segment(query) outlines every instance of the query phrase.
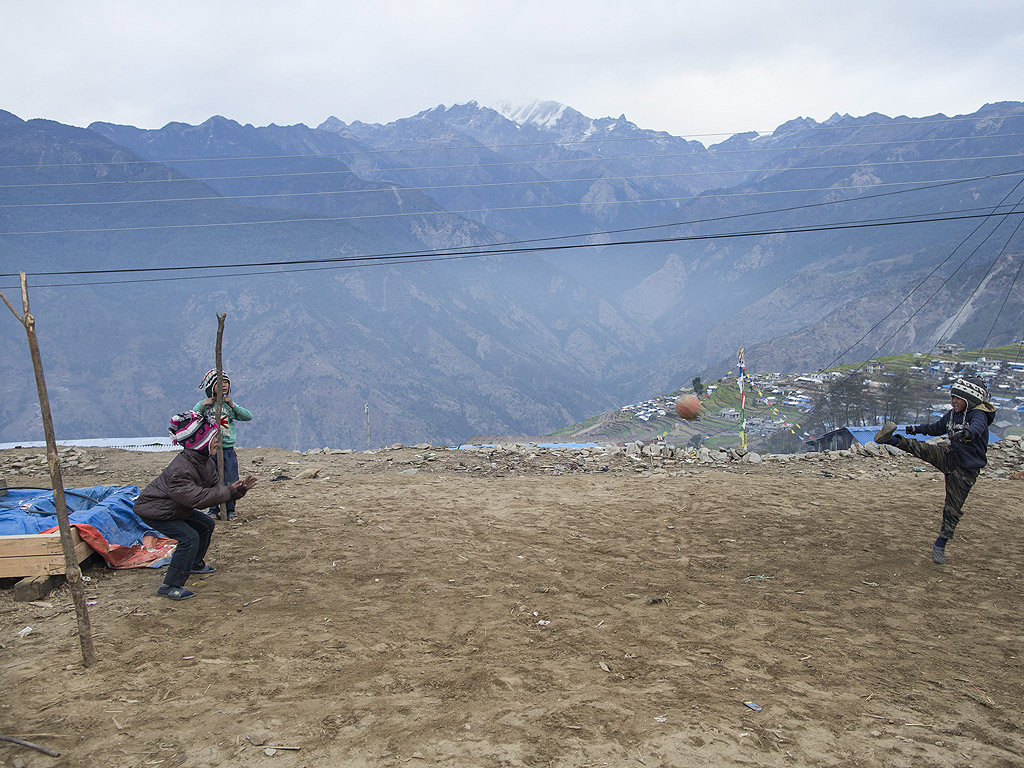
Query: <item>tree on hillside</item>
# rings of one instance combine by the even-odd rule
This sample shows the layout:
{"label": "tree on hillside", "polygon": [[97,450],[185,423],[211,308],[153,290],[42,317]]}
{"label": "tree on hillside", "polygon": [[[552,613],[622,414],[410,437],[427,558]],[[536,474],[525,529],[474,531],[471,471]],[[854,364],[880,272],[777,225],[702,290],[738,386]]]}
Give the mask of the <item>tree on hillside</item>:
{"label": "tree on hillside", "polygon": [[852,373],[843,378],[835,380],[824,390],[814,403],[813,415],[809,421],[819,434],[832,431],[841,427],[865,425],[869,419],[874,420],[875,404],[865,390],[862,374]]}
{"label": "tree on hillside", "polygon": [[704,394],[704,387],[701,380],[701,377],[697,376],[692,381],[692,385],[694,393],[699,397]]}
{"label": "tree on hillside", "polygon": [[934,397],[934,391],[929,383],[920,378],[906,376],[895,381],[884,383],[877,396],[879,423],[890,420],[899,423],[910,421],[919,423],[929,410],[928,406]]}

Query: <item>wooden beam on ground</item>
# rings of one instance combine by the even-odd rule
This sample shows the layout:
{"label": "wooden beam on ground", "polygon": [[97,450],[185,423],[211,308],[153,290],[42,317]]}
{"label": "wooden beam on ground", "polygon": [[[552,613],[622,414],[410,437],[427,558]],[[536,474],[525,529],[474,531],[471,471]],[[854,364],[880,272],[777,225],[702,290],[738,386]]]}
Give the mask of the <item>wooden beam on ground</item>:
{"label": "wooden beam on ground", "polygon": [[60,586],[64,579],[62,574],[47,575],[30,578],[24,578],[15,584],[13,591],[13,597],[16,602],[29,602],[44,598]]}

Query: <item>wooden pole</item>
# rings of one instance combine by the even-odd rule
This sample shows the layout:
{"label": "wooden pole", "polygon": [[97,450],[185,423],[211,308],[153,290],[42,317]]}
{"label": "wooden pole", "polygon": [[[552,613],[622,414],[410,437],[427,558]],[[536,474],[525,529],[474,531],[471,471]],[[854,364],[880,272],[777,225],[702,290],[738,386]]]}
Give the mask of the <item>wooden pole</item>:
{"label": "wooden pole", "polygon": [[[223,396],[222,377],[223,373],[222,360],[222,342],[225,323],[226,313],[217,313],[218,325],[215,352],[216,374],[215,392],[216,402],[215,416],[218,429],[218,436],[220,436],[221,419],[223,404]],[[218,471],[220,483],[225,484],[225,470],[223,452],[223,440],[219,438],[217,453]],[[225,503],[224,508],[224,519],[227,519],[227,507]],[[218,519],[220,519],[220,514],[218,510]]]}
{"label": "wooden pole", "polygon": [[60,752],[26,741],[13,737],[2,735],[0,735],[0,740],[24,746],[44,753],[51,756],[60,756]]}
{"label": "wooden pole", "polygon": [[47,458],[55,502],[60,537],[65,561],[66,575],[75,607],[84,666],[89,668],[96,660],[89,617],[85,599],[82,578],[68,517],[63,483],[49,403],[35,328],[35,320],[30,311],[26,273],[20,272],[23,314],[19,314],[1,292],[0,297],[25,328],[34,370],[47,450]]}

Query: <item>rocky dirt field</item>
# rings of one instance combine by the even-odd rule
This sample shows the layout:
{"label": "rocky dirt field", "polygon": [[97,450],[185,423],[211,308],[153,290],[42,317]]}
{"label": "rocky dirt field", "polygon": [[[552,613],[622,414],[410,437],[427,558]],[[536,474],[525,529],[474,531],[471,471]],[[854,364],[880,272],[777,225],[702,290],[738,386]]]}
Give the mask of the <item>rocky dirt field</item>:
{"label": "rocky dirt field", "polygon": [[[945,567],[929,561],[943,496],[941,476],[908,456],[835,454],[785,462],[723,456],[689,458],[524,448],[459,451],[416,446],[357,453],[240,449],[241,466],[262,481],[239,505],[240,523],[219,522],[208,559],[218,572],[189,582],[198,597],[179,603],[153,595],[162,573],[151,569],[114,571],[89,560],[84,568],[98,663],[84,669],[67,587],[32,602],[15,602],[10,580],[0,587],[0,733],[60,752],[59,757],[0,740],[0,766],[232,767],[395,766],[1019,766],[1024,764],[1024,601],[1020,449],[1011,444],[975,486]],[[172,455],[83,448],[63,453],[66,488],[149,483]],[[0,471],[10,486],[48,485],[35,450],[0,451]]]}

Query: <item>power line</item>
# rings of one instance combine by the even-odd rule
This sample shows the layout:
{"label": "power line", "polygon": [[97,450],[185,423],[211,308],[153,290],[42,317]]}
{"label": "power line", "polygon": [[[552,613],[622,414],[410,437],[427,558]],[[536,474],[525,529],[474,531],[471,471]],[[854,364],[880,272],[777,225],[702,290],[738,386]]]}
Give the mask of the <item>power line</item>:
{"label": "power line", "polygon": [[[969,220],[980,218],[986,220],[995,216],[1024,215],[1024,211],[1012,210],[1008,212],[946,216],[912,219],[851,222],[834,224],[696,235],[685,235],[662,238],[616,241],[596,245],[583,243],[522,248],[492,249],[457,253],[453,252],[432,254],[421,261],[434,261],[531,253],[569,251],[583,248],[631,246],[753,237],[761,237],[769,235],[798,234],[826,231],[837,231]],[[142,272],[169,272],[199,269],[224,269],[249,266],[274,266],[304,264],[368,264],[376,262],[397,261],[408,263],[420,261],[408,254],[377,256],[352,256],[267,262],[255,262],[237,265],[178,266],[170,267],[128,268],[101,270],[81,270],[58,272],[26,273],[41,276],[131,273]],[[69,283],[46,286],[75,285]],[[6,277],[14,275],[0,275]]]}
{"label": "power line", "polygon": [[[884,322],[895,313],[898,308],[908,301],[915,291],[934,275],[936,271],[953,257],[987,222],[989,218],[985,218],[955,247],[947,257],[940,262],[899,302],[882,318],[878,321],[854,343],[836,357],[832,362],[819,370],[826,370],[834,366],[844,356],[858,345]],[[908,317],[885,342],[878,346],[875,351],[870,357],[873,357],[901,331],[920,310],[924,306],[931,300],[962,266],[976,254],[980,248],[994,233],[998,228],[998,224],[976,247],[974,251],[965,259],[957,269],[940,284],[939,288]],[[1015,210],[1019,202],[1007,213],[997,213],[998,209],[1003,206],[1013,193],[1024,183],[1023,178],[1003,198],[993,209],[992,216],[999,215],[1007,215]]]}
{"label": "power line", "polygon": [[[383,169],[317,171],[204,177],[183,176],[165,179],[131,179],[98,181],[54,182],[0,185],[0,189],[36,189],[58,187],[106,186],[113,185],[118,186],[218,181],[258,180],[274,178],[297,178],[339,176],[354,176],[369,183],[392,184],[394,182],[365,179],[364,175],[414,171],[451,170],[486,167],[594,162],[594,157],[563,160],[530,161],[488,164],[473,164],[417,167],[405,166]],[[557,179],[542,178],[537,180],[442,186],[402,186],[401,190],[418,191],[430,189],[466,188],[551,183],[575,183],[606,180],[622,180],[741,174],[767,173],[875,167],[991,160],[1024,157],[1023,153],[1018,154],[974,156],[869,162],[813,166],[759,167],[744,169],[730,169],[682,172],[669,174]],[[631,160],[669,157],[673,155],[647,155],[597,159]],[[379,190],[344,190],[344,192],[393,191],[393,187],[385,187]]]}
{"label": "power line", "polygon": [[[487,163],[453,166],[425,166],[414,170],[434,170],[473,167],[490,167],[514,165],[542,165],[552,163],[593,162],[596,158],[608,162],[623,160],[680,157],[704,157],[722,154],[734,154],[878,146],[891,146],[906,143],[911,144],[982,140],[1022,136],[1024,132],[982,135],[906,139],[902,141],[868,142],[816,145],[801,145],[720,150],[706,149],[702,152],[612,156],[590,155],[584,158]],[[486,145],[473,146],[433,147],[420,150],[371,150],[347,152],[225,157],[203,157],[157,160],[132,160],[20,165],[0,165],[0,170],[5,169],[29,170],[47,168],[93,167],[111,166],[154,165],[165,167],[180,163],[202,162],[206,163],[286,159],[332,158],[351,155],[359,155],[403,151],[455,151],[488,149]],[[518,148],[561,143],[549,142],[537,145],[525,144],[497,145]],[[611,139],[599,141],[624,141],[645,139]],[[398,170],[397,168],[374,169],[375,172]]]}
{"label": "power line", "polygon": [[[48,288],[102,286],[213,279],[222,279],[231,277],[274,276],[288,274],[331,270],[424,263],[474,258],[478,258],[481,254],[451,254],[418,258],[407,256],[397,258],[393,261],[373,260],[366,263],[336,264],[288,269],[226,273],[222,271],[213,274],[146,278],[104,281],[98,280],[85,282],[33,284],[33,288]],[[122,270],[128,272],[147,270]],[[18,286],[2,286],[10,289]],[[0,275],[1,278],[11,275]],[[198,267],[205,269],[214,267]]]}
{"label": "power line", "polygon": [[[886,339],[881,343],[869,357],[858,366],[849,370],[847,376],[859,371],[885,347],[939,292],[979,251],[982,245],[993,236],[1007,219],[1008,213],[1001,213],[997,211],[1024,181],[1022,180],[992,209],[991,217],[1001,216],[1002,218],[950,275],[944,278],[936,290]],[[845,350],[830,363],[818,370],[824,371],[833,366],[846,354],[860,343],[886,320],[944,264],[972,237],[978,232],[985,222],[983,221],[956,246],[953,251],[916,285],[903,298],[893,309],[874,325],[856,342]],[[976,295],[1024,222],[1020,220],[978,283],[937,339],[943,338]],[[1023,258],[985,340],[980,349],[986,348],[997,321],[1024,266]],[[898,394],[906,387],[912,377],[912,372],[908,369],[902,379],[896,386]],[[842,382],[836,381],[825,389],[823,396],[829,396]],[[1013,204],[1009,213],[1018,213],[1017,209],[1024,203],[1023,199]],[[930,355],[939,344],[938,339],[929,350]]]}
{"label": "power line", "polygon": [[[163,203],[194,202],[332,196],[340,195],[406,192],[436,190],[460,190],[537,185],[572,184],[643,180],[727,174],[740,174],[827,170],[850,168],[873,168],[881,166],[926,163],[949,163],[953,162],[1021,158],[1024,153],[1017,154],[966,158],[889,161],[878,163],[860,163],[841,165],[718,171],[709,171],[623,176],[604,176],[600,177],[491,182],[474,184],[400,187],[394,185],[374,188],[231,195],[218,194],[194,197],[123,200],[32,203],[0,203],[0,209],[64,207],[115,205],[137,205]],[[920,184],[951,181],[960,181],[964,179],[934,179],[920,182],[890,182],[894,184],[916,183]],[[0,185],[0,189],[21,188],[28,186],[66,186],[59,184],[42,185]],[[273,174],[268,176],[232,177],[236,179],[253,179],[288,176],[293,174]],[[120,184],[136,182],[94,182],[105,184]],[[177,179],[181,180],[202,181],[211,179]],[[158,179],[149,182],[165,183]]]}
{"label": "power line", "polygon": [[[311,217],[248,221],[155,225],[132,227],[112,227],[0,232],[0,236],[48,235],[193,229],[303,223],[320,223],[420,216],[458,216],[516,211],[548,210],[563,208],[630,205],[686,201],[700,199],[718,199],[754,197],[767,195],[792,194],[827,191],[832,192],[857,189],[875,189],[882,187],[916,185],[933,185],[934,181],[906,181],[836,187],[793,189],[735,193],[703,193],[696,195],[597,202],[572,202],[527,206],[508,206],[479,209],[419,211],[410,211],[331,217]],[[957,183],[982,180],[989,176],[939,180],[943,183]]]}
{"label": "power line", "polygon": [[[975,248],[957,267],[950,275],[946,277],[932,293],[876,350],[875,354],[893,340],[898,333],[927,305],[980,250],[982,246],[991,238],[1004,222],[1000,221],[992,229],[978,244]],[[984,283],[984,278],[991,270],[1002,251],[990,265],[986,274],[967,298],[955,316],[950,320],[945,329],[938,337],[940,339],[946,335],[955,321],[962,313]],[[1002,216],[1005,222],[1006,217],[1014,213],[1024,213],[1016,210],[1020,203],[1019,201],[1009,213],[998,213],[993,216]],[[967,237],[973,236],[973,232]]]}
{"label": "power line", "polygon": [[[979,349],[986,349],[993,334],[998,321],[1020,276],[1021,272],[1024,267],[1024,258],[1022,258],[1012,281],[994,318],[990,328],[983,343]],[[1004,245],[1000,257],[1009,244],[1012,239],[1020,229],[1024,220],[1018,222],[1018,223],[1010,237]]]}
{"label": "power line", "polygon": [[[1006,214],[997,213],[998,209],[1003,206],[1024,181],[1024,179],[1016,184],[992,210],[992,216],[1003,216],[1002,220],[982,239],[974,249],[957,267],[951,274],[947,276],[926,300],[886,339],[882,342],[868,358],[872,359],[917,315],[960,270],[960,269],[978,253],[981,247],[999,228],[1006,220]],[[937,265],[932,271],[907,293],[904,297],[893,309],[874,325],[856,342],[845,350],[828,365],[818,370],[826,370],[834,365],[847,353],[861,342],[895,312],[897,308],[906,302],[940,267],[951,259],[959,249],[965,245],[979,230],[987,222],[983,221],[960,242],[947,257]],[[1017,226],[1011,234],[996,257],[990,265],[988,270],[971,293],[964,302],[958,312],[938,337],[939,340],[947,333],[952,324],[969,304],[983,284],[988,274],[1002,255],[1013,236],[1020,227],[1022,222],[1018,222]],[[908,385],[911,378],[911,372],[909,369],[897,386],[897,395]],[[853,368],[848,372],[848,376],[862,369],[867,361],[863,361],[860,366]],[[824,395],[830,395],[834,388],[840,385],[838,381],[831,386],[826,388]],[[1023,201],[1019,200],[1011,209],[1014,213]],[[933,352],[939,341],[936,342],[928,353]],[[1004,300],[1004,305],[1009,296],[1009,290]]]}
{"label": "power line", "polygon": [[[556,247],[512,248],[508,246],[551,241],[575,237],[580,235],[572,235],[553,238],[547,238],[439,249],[392,252],[312,259],[252,262],[211,265],[180,265],[164,267],[138,267],[91,270],[72,270],[37,272],[27,273],[39,276],[129,273],[157,271],[184,271],[196,269],[217,269],[262,266],[281,266],[294,264],[348,261],[368,261],[397,258],[415,258],[435,254],[474,255],[478,256],[502,255],[560,249]],[[994,210],[990,207],[966,209],[928,214],[909,214],[871,219],[865,219],[819,226],[830,226],[851,227],[874,223],[923,223],[953,220],[953,214],[968,214],[982,210],[990,211],[986,216],[997,215],[1001,206],[997,205]],[[591,242],[575,244],[571,248],[599,248],[607,246],[669,242],[691,239],[708,239],[717,235],[685,236],[644,240],[627,240],[616,242]],[[683,224],[671,224],[612,231],[601,234],[619,233],[660,228],[666,226],[683,226]],[[722,217],[686,223],[701,223],[743,217],[744,213],[734,216]],[[786,234],[792,230],[780,229],[762,231],[767,234]],[[718,233],[718,236],[741,235],[745,233]],[[915,216],[939,217],[913,220]],[[0,276],[14,276],[11,272]]]}
{"label": "power line", "polygon": [[[451,247],[447,249],[421,250],[379,254],[375,256],[415,256],[432,253],[463,251],[477,249],[504,247],[542,242],[549,242],[586,237],[598,237],[667,228],[689,226],[736,219],[813,209],[827,206],[844,205],[871,200],[902,195],[949,186],[964,182],[952,181],[935,184],[929,187],[924,187],[883,192],[851,198],[810,203],[780,208],[746,212],[722,216],[659,224],[547,237],[507,241],[495,243]],[[986,180],[1021,174],[1023,169],[974,178],[969,180]],[[982,209],[965,209],[960,211],[947,211],[946,214],[969,212]],[[602,244],[590,242],[589,246],[598,247]],[[365,256],[374,257],[373,253]]]}

